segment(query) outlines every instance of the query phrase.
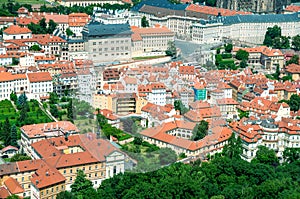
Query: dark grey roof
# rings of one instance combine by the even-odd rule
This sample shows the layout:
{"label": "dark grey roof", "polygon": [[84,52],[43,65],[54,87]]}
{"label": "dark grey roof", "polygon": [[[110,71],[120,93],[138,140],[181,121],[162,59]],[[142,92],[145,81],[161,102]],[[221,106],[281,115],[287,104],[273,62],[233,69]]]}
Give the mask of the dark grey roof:
{"label": "dark grey roof", "polygon": [[223,24],[227,25],[239,23],[256,23],[279,22],[293,22],[300,21],[300,17],[298,17],[298,14],[300,13],[294,13],[292,14],[271,14],[259,15],[255,14],[251,15],[239,15],[222,17],[222,20]]}
{"label": "dark grey roof", "polygon": [[188,5],[186,4],[172,4],[170,1],[166,0],[144,0],[142,1],[131,9],[133,11],[139,11],[144,5],[155,6],[155,7],[164,8],[172,10],[185,10]]}
{"label": "dark grey roof", "polygon": [[68,39],[67,42],[70,43],[77,43],[84,42],[84,40],[82,39]]}
{"label": "dark grey roof", "polygon": [[98,37],[105,36],[117,35],[126,34],[132,34],[132,32],[129,24],[128,23],[124,24],[103,24],[99,22],[91,22],[85,26],[82,32],[83,35],[86,36],[92,37],[95,36],[100,36]]}

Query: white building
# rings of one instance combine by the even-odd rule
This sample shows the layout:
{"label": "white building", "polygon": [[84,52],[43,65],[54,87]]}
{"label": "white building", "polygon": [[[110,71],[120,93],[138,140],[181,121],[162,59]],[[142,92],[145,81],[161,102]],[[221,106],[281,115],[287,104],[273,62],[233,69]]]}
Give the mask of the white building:
{"label": "white building", "polygon": [[53,85],[52,78],[49,72],[37,72],[35,73],[27,73],[28,83],[28,91],[29,93],[28,98],[31,99],[35,99],[39,100],[42,97],[48,97],[49,95],[49,93],[53,92]]}
{"label": "white building", "polygon": [[[134,26],[141,27],[141,19],[142,17],[138,15],[136,15],[127,11],[116,11],[116,13],[111,12],[107,12],[105,13],[100,11],[95,11],[95,20],[101,23],[106,24],[120,24],[129,23],[130,26]],[[96,9],[98,8],[93,8]]]}
{"label": "white building", "polygon": [[166,105],[166,88],[164,84],[162,83],[150,83],[152,84],[145,85],[141,85],[138,87],[138,91],[141,97],[141,95],[144,95],[146,97],[147,101],[154,104],[163,106]]}
{"label": "white building", "polygon": [[25,92],[27,92],[27,87],[28,83],[27,82],[27,78],[25,74],[14,74],[7,72],[1,72],[0,75],[0,100],[9,99],[10,99],[10,95],[12,92],[16,92],[18,94]]}
{"label": "white building", "polygon": [[27,27],[23,27],[16,25],[11,25],[3,31],[3,40],[21,39],[28,39],[32,37],[32,32]]}

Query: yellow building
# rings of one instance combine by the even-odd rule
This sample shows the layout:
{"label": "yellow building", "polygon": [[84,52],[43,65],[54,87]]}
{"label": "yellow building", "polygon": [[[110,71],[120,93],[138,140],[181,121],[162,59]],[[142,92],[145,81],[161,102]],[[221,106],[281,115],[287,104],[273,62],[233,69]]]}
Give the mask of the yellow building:
{"label": "yellow building", "polygon": [[112,111],[112,99],[114,95],[97,94],[94,94],[93,97],[93,106],[96,110],[97,108],[101,109],[107,109]]}

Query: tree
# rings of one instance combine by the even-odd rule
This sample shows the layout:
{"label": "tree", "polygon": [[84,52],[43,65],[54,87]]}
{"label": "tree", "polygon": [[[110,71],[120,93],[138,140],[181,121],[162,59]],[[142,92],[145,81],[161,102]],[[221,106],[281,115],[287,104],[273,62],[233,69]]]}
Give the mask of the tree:
{"label": "tree", "polygon": [[242,119],[244,117],[249,118],[249,111],[243,111],[239,109],[238,108],[239,118]]}
{"label": "tree", "polygon": [[9,196],[5,199],[20,199],[20,197],[14,194]]}
{"label": "tree", "polygon": [[24,91],[18,98],[17,103],[17,107],[20,107],[17,109],[19,109],[27,103],[27,97]]}
{"label": "tree", "polygon": [[73,110],[72,99],[71,99],[68,104],[67,109],[67,117],[72,123],[74,119]]}
{"label": "tree", "polygon": [[238,137],[236,138],[234,133],[233,132],[231,136],[228,140],[228,142],[223,148],[222,154],[227,157],[231,158],[232,159],[240,159],[240,155],[241,155],[243,150],[242,149],[242,142],[240,137]]}
{"label": "tree", "polygon": [[14,102],[16,105],[18,98],[15,92],[13,90],[10,95],[10,100]]}
{"label": "tree", "polygon": [[67,28],[66,31],[66,35],[69,37],[74,35],[73,31],[69,28]]}
{"label": "tree", "polygon": [[104,128],[105,125],[108,124],[107,118],[101,114],[99,112],[97,115],[97,120],[99,124],[100,128]]}
{"label": "tree", "polygon": [[300,96],[296,94],[293,94],[290,98],[289,102],[288,103],[290,107],[290,110],[293,111],[298,111],[300,108]]}
{"label": "tree", "polygon": [[12,59],[12,65],[18,65],[19,63],[19,59],[14,57]]}
{"label": "tree", "polygon": [[137,145],[141,145],[143,141],[141,137],[135,137],[133,141],[134,144]]}
{"label": "tree", "polygon": [[300,35],[297,35],[293,37],[292,40],[292,48],[297,51],[299,51],[300,49]]}
{"label": "tree", "polygon": [[168,43],[168,47],[166,51],[165,52],[167,56],[170,56],[175,57],[177,52],[176,47],[174,41],[169,41]]}
{"label": "tree", "polygon": [[283,157],[286,163],[292,163],[296,161],[300,160],[300,149],[298,148],[286,148],[283,152]]}
{"label": "tree", "polygon": [[149,22],[145,16],[143,16],[141,20],[141,26],[144,27],[149,27]]}
{"label": "tree", "polygon": [[191,139],[195,141],[202,139],[207,135],[208,131],[208,122],[205,121],[205,120],[201,120],[203,121],[199,121],[201,122],[195,126],[193,130],[193,135]]}
{"label": "tree", "polygon": [[89,180],[86,177],[86,176],[82,170],[78,170],[77,176],[74,183],[71,186],[71,191],[77,199],[78,198],[91,198],[96,195],[96,191],[93,187],[93,183]]}
{"label": "tree", "polygon": [[2,132],[1,139],[4,140],[4,145],[7,146],[11,143],[8,142],[10,141],[9,139],[11,131],[11,125],[7,116],[6,118],[2,128]]}
{"label": "tree", "polygon": [[189,111],[189,109],[184,106],[181,100],[175,100],[174,102],[174,106],[175,110],[179,110],[181,115],[183,115]]}
{"label": "tree", "polygon": [[273,46],[273,40],[277,37],[279,37],[280,39],[281,35],[281,28],[279,26],[275,25],[274,27],[268,27],[267,31],[265,35],[265,38],[263,44],[267,46]]}
{"label": "tree", "polygon": [[232,49],[233,49],[233,45],[230,43],[226,45],[225,46],[225,52],[227,53],[231,53]]}
{"label": "tree", "polygon": [[287,66],[293,63],[295,64],[299,64],[299,55],[293,55],[291,59],[286,62],[286,64]]}
{"label": "tree", "polygon": [[160,164],[162,165],[166,165],[172,163],[173,163],[177,160],[177,156],[175,152],[175,151],[171,150],[173,149],[167,148],[161,148],[159,151],[159,156]]}
{"label": "tree", "polygon": [[27,160],[31,160],[31,158],[30,157],[23,154],[18,154],[20,153],[16,154],[10,159],[10,162],[15,162]]}
{"label": "tree", "polygon": [[11,129],[10,138],[9,142],[10,140],[10,145],[12,146],[19,147],[17,141],[17,130],[15,125],[13,125]]}
{"label": "tree", "polygon": [[241,60],[248,60],[249,54],[247,51],[240,49],[239,49],[236,54],[236,59]]}
{"label": "tree", "polygon": [[50,113],[51,113],[53,117],[58,118],[59,116],[59,112],[57,106],[53,104],[50,104]]}
{"label": "tree", "polygon": [[246,68],[248,65],[246,60],[242,60],[240,63],[239,67],[242,68]]}
{"label": "tree", "polygon": [[71,192],[65,191],[60,192],[58,195],[57,193],[56,199],[75,199],[75,197]]}
{"label": "tree", "polygon": [[278,49],[285,49],[290,48],[290,44],[289,39],[290,38],[283,36],[279,37],[275,37],[272,41],[273,42],[272,47]]}
{"label": "tree", "polygon": [[39,21],[38,25],[42,28],[41,29],[45,31],[43,31],[44,33],[47,29],[47,25],[46,20],[47,19],[43,18]]}
{"label": "tree", "polygon": [[51,19],[50,19],[48,24],[48,28],[47,31],[49,34],[53,34],[53,33],[56,28],[58,24],[56,23]]}
{"label": "tree", "polygon": [[59,99],[58,95],[54,92],[51,92],[49,96],[49,103],[52,104],[57,104],[59,100]]}
{"label": "tree", "polygon": [[257,153],[256,151],[256,156],[252,161],[255,163],[260,163],[272,166],[277,166],[279,163],[279,161],[274,150],[270,149],[265,146],[259,146],[258,149]]}
{"label": "tree", "polygon": [[38,51],[42,50],[39,45],[35,44],[28,49],[31,51]]}

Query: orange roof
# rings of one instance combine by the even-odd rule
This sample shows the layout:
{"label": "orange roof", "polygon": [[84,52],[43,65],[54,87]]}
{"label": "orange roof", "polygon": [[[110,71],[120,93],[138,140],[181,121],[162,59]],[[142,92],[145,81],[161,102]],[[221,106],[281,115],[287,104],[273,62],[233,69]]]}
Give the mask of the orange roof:
{"label": "orange roof", "polygon": [[79,132],[78,128],[72,123],[68,121],[59,121],[57,122],[43,123],[39,124],[27,125],[21,127],[22,132],[24,132],[24,134],[30,138],[42,136],[47,136],[44,134],[50,131],[56,131],[59,129],[64,132]]}
{"label": "orange roof", "polygon": [[49,72],[38,72],[34,73],[29,73],[27,74],[29,81],[33,83],[34,82],[39,82],[52,81],[52,78]]}
{"label": "orange roof", "polygon": [[286,71],[293,74],[300,74],[300,65],[295,64],[291,64],[286,67]]}
{"label": "orange roof", "polygon": [[9,72],[0,72],[0,82],[13,81],[19,79],[26,79],[26,75],[24,74],[13,74]]}
{"label": "orange roof", "polygon": [[35,173],[30,180],[31,180],[32,184],[33,184],[39,189],[41,189],[47,187],[51,185],[57,184],[65,182],[66,179],[65,178],[57,169],[49,167],[47,164],[46,166],[39,168]]}
{"label": "orange roof", "polygon": [[132,36],[132,40],[136,41],[141,40],[142,40],[143,37],[149,35],[155,35],[159,36],[164,35],[174,35],[174,33],[166,27],[165,26],[155,25],[154,27],[150,27],[142,28],[134,26],[131,26],[131,29],[133,33]]}
{"label": "orange roof", "polygon": [[218,16],[218,15],[220,12],[222,16],[231,16],[239,14],[242,15],[252,14],[251,12],[247,12],[231,10],[222,8],[219,8],[207,6],[198,5],[194,4],[190,4],[186,9],[188,11],[190,11],[202,13],[210,15]]}
{"label": "orange roof", "polygon": [[236,52],[241,49],[242,50],[244,50],[248,52],[249,53],[261,53],[265,55],[270,57],[271,56],[284,56],[282,52],[278,49],[272,49],[266,46],[257,46],[259,47],[249,48],[234,48],[233,51]]}
{"label": "orange roof", "polygon": [[6,198],[11,195],[9,193],[8,190],[4,187],[0,187],[0,198]]}
{"label": "orange roof", "polygon": [[65,23],[66,24],[68,23],[69,17],[68,15],[54,14],[47,14],[43,17],[45,17],[47,24],[51,19],[55,22],[59,24]]}
{"label": "orange roof", "polygon": [[7,187],[8,191],[12,194],[16,194],[23,193],[24,191],[24,190],[20,184],[15,179],[11,177],[7,178],[4,182],[4,185]]}
{"label": "orange roof", "polygon": [[290,5],[286,7],[285,11],[292,12],[299,12],[300,10],[300,6],[292,5]]}
{"label": "orange roof", "polygon": [[18,25],[12,25],[10,26],[2,32],[4,33],[12,35],[18,34],[22,34],[31,33],[31,30],[26,27],[22,27]]}

